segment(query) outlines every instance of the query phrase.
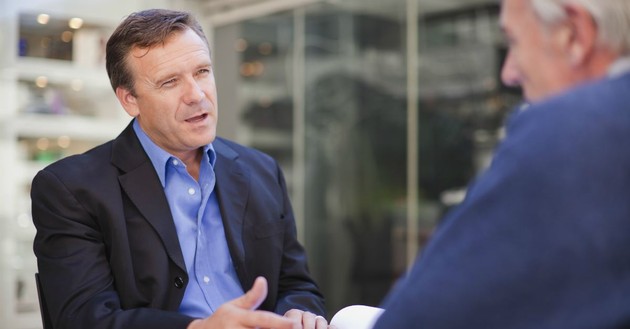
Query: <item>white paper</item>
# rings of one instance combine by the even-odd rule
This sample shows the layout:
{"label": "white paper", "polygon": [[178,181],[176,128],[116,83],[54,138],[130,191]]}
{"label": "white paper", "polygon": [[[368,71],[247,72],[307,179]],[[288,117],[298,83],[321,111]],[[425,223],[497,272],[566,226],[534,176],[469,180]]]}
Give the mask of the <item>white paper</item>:
{"label": "white paper", "polygon": [[353,305],[344,308],[337,312],[331,320],[330,324],[335,326],[339,329],[371,329],[380,315],[381,315],[384,310],[380,308],[361,305]]}

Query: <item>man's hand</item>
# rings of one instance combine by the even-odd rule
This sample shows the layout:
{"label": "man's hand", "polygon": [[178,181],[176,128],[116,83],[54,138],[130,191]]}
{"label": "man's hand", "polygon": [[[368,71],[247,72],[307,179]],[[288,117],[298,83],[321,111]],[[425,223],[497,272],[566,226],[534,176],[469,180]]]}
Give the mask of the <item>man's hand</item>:
{"label": "man's hand", "polygon": [[252,329],[256,328],[293,329],[302,329],[301,323],[294,319],[277,315],[271,312],[254,310],[264,301],[267,294],[267,284],[266,279],[262,277],[258,277],[253,286],[246,294],[222,305],[217,311],[208,318],[196,320],[189,325],[187,329]]}
{"label": "man's hand", "polygon": [[296,321],[301,324],[300,328],[305,329],[334,329],[334,326],[328,326],[327,320],[324,317],[316,315],[310,312],[307,312],[296,309],[291,309],[285,313],[285,317],[292,319]]}

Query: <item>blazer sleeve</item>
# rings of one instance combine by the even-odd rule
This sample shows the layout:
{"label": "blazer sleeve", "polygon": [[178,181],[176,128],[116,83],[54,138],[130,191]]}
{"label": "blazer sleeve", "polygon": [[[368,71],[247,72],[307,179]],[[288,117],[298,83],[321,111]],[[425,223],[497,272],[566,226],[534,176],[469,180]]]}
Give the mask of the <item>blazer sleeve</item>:
{"label": "blazer sleeve", "polygon": [[286,226],[283,237],[284,250],[278,285],[278,298],[275,309],[275,313],[282,314],[291,309],[298,309],[311,312],[318,315],[326,316],[324,304],[324,299],[317,286],[309,273],[306,254],[304,249],[297,239],[297,233],[295,220],[287,191],[285,180],[280,167],[276,165],[277,169],[278,181],[282,189],[283,212]]}
{"label": "blazer sleeve", "polygon": [[229,246],[238,276],[244,290],[249,289],[257,276],[264,276],[268,282],[268,295],[259,308],[282,315],[291,309],[297,309],[325,316],[324,300],[308,269],[306,252],[297,239],[296,224],[283,173],[276,160],[260,151],[219,138],[213,144],[219,155],[215,169],[217,180],[218,196]]}
{"label": "blazer sleeve", "polygon": [[193,319],[182,314],[151,308],[122,309],[108,259],[106,240],[98,223],[87,207],[79,202],[77,196],[86,192],[79,189],[70,190],[54,172],[45,169],[37,174],[32,183],[31,195],[33,220],[37,230],[34,242],[34,251],[37,257],[41,283],[54,328],[87,328],[98,329],[161,328],[165,329],[186,328]]}

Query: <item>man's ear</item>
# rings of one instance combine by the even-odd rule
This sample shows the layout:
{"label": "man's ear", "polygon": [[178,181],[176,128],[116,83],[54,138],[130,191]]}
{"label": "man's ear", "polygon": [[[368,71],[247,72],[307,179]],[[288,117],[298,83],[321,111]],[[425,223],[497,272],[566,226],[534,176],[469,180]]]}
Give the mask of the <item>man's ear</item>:
{"label": "man's ear", "polygon": [[139,114],[139,110],[137,102],[137,98],[130,91],[123,87],[118,86],[116,89],[115,93],[120,103],[128,114],[133,117],[137,117]]}
{"label": "man's ear", "polygon": [[567,29],[568,36],[566,40],[565,49],[570,64],[574,67],[584,65],[595,52],[597,45],[598,27],[591,14],[583,7],[578,5],[568,4],[564,6],[567,16],[566,25],[562,27]]}

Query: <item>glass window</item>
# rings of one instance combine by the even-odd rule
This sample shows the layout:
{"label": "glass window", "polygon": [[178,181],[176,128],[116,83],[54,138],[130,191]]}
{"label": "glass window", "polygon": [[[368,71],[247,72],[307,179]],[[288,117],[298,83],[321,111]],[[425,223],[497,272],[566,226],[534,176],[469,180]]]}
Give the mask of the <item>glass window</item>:
{"label": "glass window", "polygon": [[[233,129],[223,131],[239,141],[267,152],[278,159],[288,179],[301,240],[307,249],[311,270],[323,290],[331,314],[350,304],[378,305],[395,282],[409,266],[407,250],[422,250],[442,216],[463,199],[469,181],[485,168],[501,135],[501,128],[509,107],[520,99],[518,91],[505,88],[500,82],[500,67],[506,53],[499,37],[498,22],[499,5],[496,1],[454,2],[450,7],[434,1],[420,0],[415,3],[409,0],[367,1],[344,0],[331,3],[320,3],[215,28],[215,44],[236,46],[215,50],[217,77],[222,115],[235,116]],[[416,98],[409,94],[411,75],[417,76]],[[407,20],[409,8],[419,8],[414,23]],[[409,162],[409,148],[418,152],[416,162]],[[409,39],[417,41],[417,49],[407,52]],[[409,200],[412,186],[418,193],[417,200]],[[417,122],[409,122],[410,110],[417,114]],[[408,204],[414,204],[415,213],[408,212]],[[417,168],[408,168],[411,163],[418,163]],[[409,233],[411,222],[415,231]],[[415,55],[411,62],[408,53]]]}

